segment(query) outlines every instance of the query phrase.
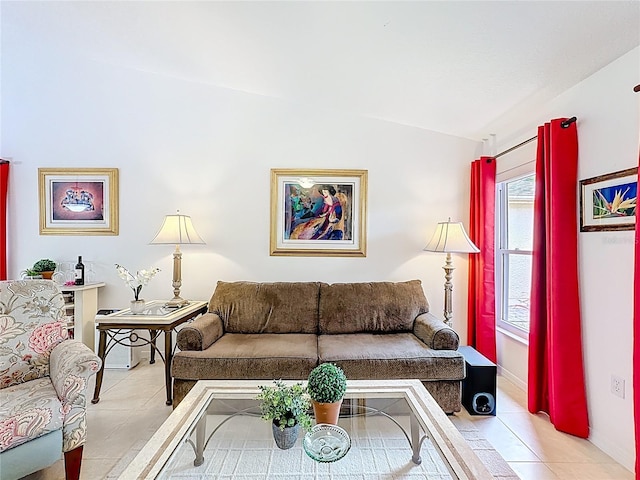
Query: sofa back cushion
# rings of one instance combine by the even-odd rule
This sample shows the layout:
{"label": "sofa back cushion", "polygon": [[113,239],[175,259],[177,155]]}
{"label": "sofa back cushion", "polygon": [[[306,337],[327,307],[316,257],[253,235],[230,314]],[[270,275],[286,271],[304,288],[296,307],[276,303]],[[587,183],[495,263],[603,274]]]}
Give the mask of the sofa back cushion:
{"label": "sofa back cushion", "polygon": [[56,284],[51,280],[0,281],[0,389],[49,375],[49,362],[52,349],[69,337],[64,320],[64,299]]}
{"label": "sofa back cushion", "polygon": [[222,319],[225,332],[236,333],[317,333],[318,317],[318,303],[320,283],[314,282],[287,282],[265,283],[243,282],[225,282],[219,281],[209,304],[209,312],[215,313]]}
{"label": "sofa back cushion", "polygon": [[321,284],[320,288],[319,321],[319,330],[321,334],[337,334],[375,332],[403,332],[412,331],[414,320],[419,314],[428,312],[429,306],[419,280],[412,280],[405,282],[338,283],[330,285]]}

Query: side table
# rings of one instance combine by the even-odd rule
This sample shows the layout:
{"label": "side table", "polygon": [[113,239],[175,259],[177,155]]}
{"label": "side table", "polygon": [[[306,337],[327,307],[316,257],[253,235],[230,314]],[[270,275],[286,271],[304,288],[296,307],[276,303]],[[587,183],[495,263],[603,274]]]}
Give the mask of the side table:
{"label": "side table", "polygon": [[[98,355],[102,360],[102,368],[97,372],[94,396],[91,403],[98,403],[105,366],[105,359],[112,348],[117,344],[132,348],[150,345],[152,350],[157,351],[165,364],[165,382],[167,399],[166,404],[172,405],[172,380],[170,370],[173,353],[173,332],[176,327],[206,312],[209,304],[203,301],[190,301],[186,306],[179,308],[165,308],[165,301],[156,301],[147,302],[145,310],[142,314],[132,314],[130,309],[122,310],[95,319],[96,327],[100,336],[99,340]],[[156,346],[156,340],[163,331],[165,336],[165,344],[164,355]],[[134,330],[149,330],[149,339],[141,338]]]}

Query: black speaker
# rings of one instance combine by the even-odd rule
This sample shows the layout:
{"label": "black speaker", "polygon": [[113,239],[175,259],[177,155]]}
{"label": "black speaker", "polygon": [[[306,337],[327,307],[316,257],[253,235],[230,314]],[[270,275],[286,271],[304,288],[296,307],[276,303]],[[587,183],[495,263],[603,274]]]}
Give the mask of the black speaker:
{"label": "black speaker", "polygon": [[471,347],[467,346],[459,347],[458,351],[465,357],[466,376],[462,383],[462,403],[470,415],[496,415],[496,382],[497,368],[495,364]]}

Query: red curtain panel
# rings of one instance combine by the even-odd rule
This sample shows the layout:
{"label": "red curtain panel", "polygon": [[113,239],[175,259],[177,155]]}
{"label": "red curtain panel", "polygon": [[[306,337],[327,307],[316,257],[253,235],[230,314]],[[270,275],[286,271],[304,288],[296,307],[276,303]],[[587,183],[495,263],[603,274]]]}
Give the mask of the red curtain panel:
{"label": "red curtain panel", "polygon": [[0,243],[0,280],[7,280],[7,196],[8,190],[9,162],[5,160],[0,160]]}
{"label": "red curtain panel", "polygon": [[469,255],[468,300],[468,344],[493,362],[497,362],[495,331],[496,327],[495,310],[495,195],[496,161],[490,157],[483,157],[471,163],[471,191],[469,236],[479,249],[481,253]]}
{"label": "red curtain panel", "polygon": [[589,433],[582,346],[578,278],[577,174],[578,154],[577,128],[574,121],[564,128],[560,124],[566,119],[556,119],[538,128],[538,143],[536,165],[536,187],[534,203],[534,227],[529,349],[528,409],[531,413],[546,412],[557,430],[585,438]]}
{"label": "red curtain panel", "polygon": [[[640,215],[636,206],[635,250],[634,292],[634,335],[633,358],[633,383],[634,397],[635,437],[636,459],[635,470],[636,476],[640,476]],[[640,173],[640,162],[639,164],[639,175]]]}

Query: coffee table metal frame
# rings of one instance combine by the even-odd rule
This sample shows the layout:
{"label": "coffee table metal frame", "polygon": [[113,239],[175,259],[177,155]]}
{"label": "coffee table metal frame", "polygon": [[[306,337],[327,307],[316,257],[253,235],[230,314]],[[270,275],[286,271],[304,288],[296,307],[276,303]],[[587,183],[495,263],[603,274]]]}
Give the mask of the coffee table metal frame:
{"label": "coffee table metal frame", "polygon": [[[179,308],[161,308],[167,302],[154,300],[147,303],[147,314],[132,314],[130,309],[122,310],[96,319],[96,328],[99,332],[99,340],[98,355],[102,360],[102,366],[96,377],[96,383],[92,403],[98,403],[105,367],[105,358],[115,345],[120,345],[130,348],[137,348],[148,345],[151,349],[151,359],[153,364],[154,352],[157,351],[165,364],[165,371],[166,405],[172,405],[172,379],[170,370],[173,353],[173,332],[176,327],[206,312],[208,303],[203,301],[190,301],[186,306]],[[164,356],[156,345],[156,340],[163,331],[165,336],[165,343]],[[149,339],[139,336],[135,330],[149,330]]]}
{"label": "coffee table metal frame", "polygon": [[[347,402],[343,403],[341,411],[340,418],[354,418],[371,415],[383,416],[395,424],[404,435],[408,443],[413,449],[412,461],[418,466],[422,461],[420,453],[423,442],[428,438],[426,435],[420,435],[420,428],[414,414],[410,414],[410,433],[391,415],[382,410],[357,403],[350,402],[348,397]],[[189,435],[186,442],[190,444],[193,449],[195,455],[194,466],[201,466],[204,462],[204,452],[209,442],[219,429],[236,416],[245,416],[261,417],[258,405],[238,410],[228,404],[223,404],[232,412],[213,429],[207,437],[206,435],[207,415],[203,415],[196,426],[196,443],[191,440]],[[346,415],[342,412],[349,410]]]}
{"label": "coffee table metal frame", "polygon": [[[420,463],[420,447],[426,437],[430,438],[450,472],[453,478],[464,480],[486,480],[494,478],[470,446],[451,422],[419,380],[387,380],[379,381],[349,380],[345,399],[405,398],[410,410],[410,438],[406,437],[413,449],[412,461]],[[263,385],[265,381],[235,380],[204,380],[197,383],[124,471],[119,478],[123,480],[144,479],[154,479],[158,476],[180,446],[188,441],[194,431],[196,431],[195,462],[201,463],[202,453],[206,442],[203,421],[212,398],[223,400],[254,399],[259,392],[258,385]]]}

